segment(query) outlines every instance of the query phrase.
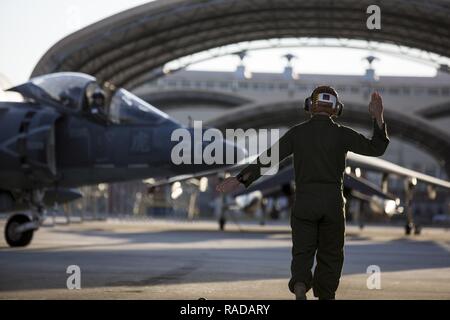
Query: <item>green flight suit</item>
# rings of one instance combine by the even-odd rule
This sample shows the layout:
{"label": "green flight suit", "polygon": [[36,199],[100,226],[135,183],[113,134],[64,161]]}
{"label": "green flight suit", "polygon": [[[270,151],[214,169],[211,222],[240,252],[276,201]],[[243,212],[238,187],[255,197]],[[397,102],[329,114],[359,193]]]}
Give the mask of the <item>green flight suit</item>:
{"label": "green flight suit", "polygon": [[[313,115],[310,119],[289,129],[275,144],[279,149],[279,162],[293,153],[293,162],[295,174],[295,200],[291,213],[292,242],[292,252],[291,277],[289,283],[289,290],[294,293],[294,283],[299,282],[304,282],[308,290],[312,287],[315,296],[324,299],[333,299],[339,283],[344,259],[345,213],[345,199],[343,195],[343,178],[346,165],[346,155],[348,151],[369,156],[380,156],[384,154],[389,142],[385,123],[381,129],[373,118],[373,135],[370,139],[348,127],[338,124],[330,117],[326,115]],[[244,177],[249,173],[251,174],[243,182],[246,187],[261,176],[261,164],[258,157],[255,163],[250,164],[240,172]],[[313,265],[315,254],[317,263],[313,275],[311,270]],[[275,146],[271,146],[263,155],[268,156]]]}

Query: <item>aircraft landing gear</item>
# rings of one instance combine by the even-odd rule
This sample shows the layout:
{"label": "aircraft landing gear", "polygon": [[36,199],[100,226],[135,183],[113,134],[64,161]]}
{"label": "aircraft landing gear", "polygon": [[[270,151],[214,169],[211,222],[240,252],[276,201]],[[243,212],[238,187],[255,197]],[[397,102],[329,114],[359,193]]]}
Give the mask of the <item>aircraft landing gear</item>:
{"label": "aircraft landing gear", "polygon": [[406,216],[407,222],[405,226],[405,235],[410,235],[414,231],[415,236],[416,235],[420,235],[421,231],[421,227],[420,226],[415,224],[414,221],[414,215],[412,209],[412,203],[414,194],[414,190],[417,183],[417,180],[413,179],[408,179],[405,183],[405,206]]}
{"label": "aircraft landing gear", "polygon": [[34,231],[34,225],[31,219],[27,215],[23,214],[17,214],[10,217],[5,227],[4,235],[6,241],[10,247],[23,247],[28,245],[31,241],[33,237]]}
{"label": "aircraft landing gear", "polygon": [[414,226],[412,223],[407,223],[405,226],[405,235],[410,235],[412,230],[413,230]]}
{"label": "aircraft landing gear", "polygon": [[420,235],[421,233],[421,229],[422,229],[420,225],[415,225],[414,232],[415,235]]}
{"label": "aircraft landing gear", "polygon": [[219,221],[219,229],[222,231],[224,231],[226,222],[226,218],[224,217],[220,217],[218,223]]}
{"label": "aircraft landing gear", "polygon": [[422,227],[420,225],[416,225],[412,223],[409,223],[405,225],[405,235],[411,235],[412,232],[414,232],[414,235],[420,235],[421,233]]}
{"label": "aircraft landing gear", "polygon": [[36,190],[29,194],[30,196],[28,199],[29,205],[34,209],[31,215],[21,213],[12,215],[8,220],[4,232],[5,239],[9,246],[14,247],[23,247],[28,245],[32,240],[34,232],[40,227],[45,217],[45,209],[43,205],[43,199],[45,192]]}

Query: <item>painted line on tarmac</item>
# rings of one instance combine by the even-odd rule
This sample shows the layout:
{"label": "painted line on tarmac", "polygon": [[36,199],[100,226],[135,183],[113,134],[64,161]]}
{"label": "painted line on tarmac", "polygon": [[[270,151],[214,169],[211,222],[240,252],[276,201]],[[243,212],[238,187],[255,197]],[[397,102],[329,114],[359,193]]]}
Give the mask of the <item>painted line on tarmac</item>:
{"label": "painted line on tarmac", "polygon": [[437,241],[436,244],[440,247],[445,250],[449,253],[450,253],[450,243],[441,241]]}

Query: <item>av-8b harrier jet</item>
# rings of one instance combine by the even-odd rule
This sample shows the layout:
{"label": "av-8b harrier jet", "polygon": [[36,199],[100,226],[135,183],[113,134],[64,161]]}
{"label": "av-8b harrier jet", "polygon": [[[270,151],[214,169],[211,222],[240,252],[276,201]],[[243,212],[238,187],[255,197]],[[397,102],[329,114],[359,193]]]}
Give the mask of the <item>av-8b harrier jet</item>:
{"label": "av-8b harrier jet", "polygon": [[[100,83],[93,77],[85,74],[64,72],[46,75],[34,78],[24,84],[8,89],[19,93],[23,96],[25,102],[0,102],[0,212],[13,212],[5,227],[5,239],[10,246],[27,246],[31,241],[34,233],[40,226],[44,218],[46,206],[70,201],[81,197],[80,192],[74,188],[86,185],[115,182],[156,177],[166,177],[183,174],[190,174],[225,166],[200,164],[176,166],[171,160],[171,150],[176,142],[171,141],[171,133],[182,126],[166,114],[127,91],[107,83]],[[224,155],[232,150],[241,159],[245,151],[223,139]]]}

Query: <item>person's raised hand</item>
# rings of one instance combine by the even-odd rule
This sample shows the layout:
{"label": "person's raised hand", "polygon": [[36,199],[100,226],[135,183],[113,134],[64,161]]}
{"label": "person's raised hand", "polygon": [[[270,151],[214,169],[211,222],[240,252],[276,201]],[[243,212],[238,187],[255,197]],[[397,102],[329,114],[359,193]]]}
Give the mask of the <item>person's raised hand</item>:
{"label": "person's raised hand", "polygon": [[383,113],[384,109],[381,95],[377,92],[373,92],[371,96],[371,100],[369,104],[369,112],[372,117],[376,119],[378,124],[381,129],[383,121]]}
{"label": "person's raised hand", "polygon": [[240,182],[235,178],[237,177],[229,177],[225,179],[220,183],[216,186],[216,191],[224,193],[227,193],[237,189],[240,184]]}

